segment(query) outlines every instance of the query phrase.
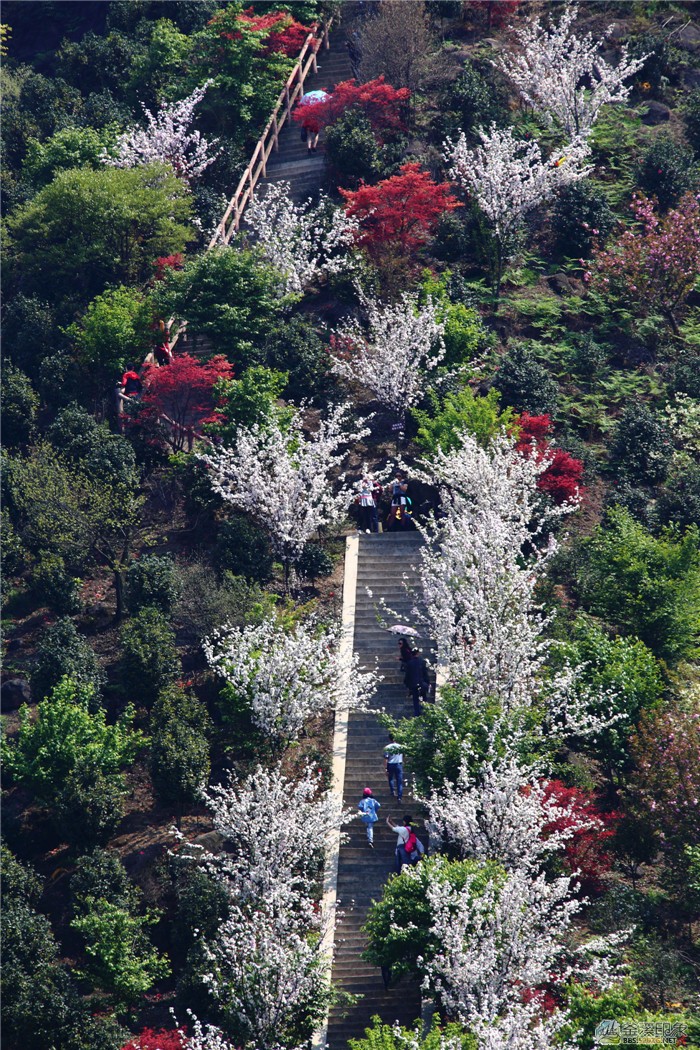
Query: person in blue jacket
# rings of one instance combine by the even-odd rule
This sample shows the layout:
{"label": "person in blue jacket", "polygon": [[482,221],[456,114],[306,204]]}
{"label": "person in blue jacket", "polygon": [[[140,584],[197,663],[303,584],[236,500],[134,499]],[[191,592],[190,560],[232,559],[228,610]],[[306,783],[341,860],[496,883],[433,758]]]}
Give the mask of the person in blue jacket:
{"label": "person in blue jacket", "polygon": [[372,789],[367,786],[364,790],[362,799],[358,804],[358,809],[361,814],[361,820],[365,824],[367,837],[368,846],[373,849],[373,827],[378,819],[378,811],[380,807],[380,803],[373,797]]}

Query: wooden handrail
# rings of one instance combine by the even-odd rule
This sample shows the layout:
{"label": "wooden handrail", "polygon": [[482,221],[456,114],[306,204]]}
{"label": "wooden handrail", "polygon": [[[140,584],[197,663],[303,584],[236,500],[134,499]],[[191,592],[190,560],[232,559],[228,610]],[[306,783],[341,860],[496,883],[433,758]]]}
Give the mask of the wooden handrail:
{"label": "wooden handrail", "polygon": [[[333,20],[332,16],[321,26],[316,26],[307,36],[294,67],[290,73],[264,130],[254,149],[250,162],[242,174],[235,192],[229,201],[221,220],[207,246],[208,251],[220,244],[228,245],[234,233],[238,231],[245,207],[252,197],[259,178],[266,175],[266,163],[273,148],[278,149],[279,132],[291,116],[292,108],[298,97],[302,95],[304,83],[311,67],[316,71],[316,57],[322,43],[325,49],[329,49],[329,33]],[[187,327],[185,320],[168,340],[171,351]],[[170,317],[166,327],[170,331],[175,319]],[[282,117],[277,119],[281,108]]]}
{"label": "wooden handrail", "polygon": [[279,132],[290,117],[293,105],[303,93],[304,82],[311,68],[317,69],[317,53],[322,44],[329,49],[328,35],[333,21],[332,16],[322,27],[318,27],[309,33],[293,69],[290,73],[264,130],[254,149],[250,162],[242,174],[237,187],[207,247],[208,251],[218,244],[228,244],[231,238],[238,230],[245,207],[252,197],[259,178],[266,175],[266,163],[273,148],[278,149]]}

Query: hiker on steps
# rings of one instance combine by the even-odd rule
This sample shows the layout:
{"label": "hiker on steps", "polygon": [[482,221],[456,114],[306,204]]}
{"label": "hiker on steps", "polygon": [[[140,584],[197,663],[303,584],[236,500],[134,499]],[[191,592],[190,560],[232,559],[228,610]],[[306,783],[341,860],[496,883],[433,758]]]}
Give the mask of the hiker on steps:
{"label": "hiker on steps", "polygon": [[413,648],[411,658],[406,665],[405,684],[409,690],[413,702],[414,716],[420,716],[422,712],[421,701],[427,702],[429,694],[430,681],[426,661],[421,656],[419,649]]}
{"label": "hiker on steps", "polygon": [[391,795],[401,802],[403,793],[403,756],[400,744],[395,743],[393,735],[389,735],[389,742],[384,750],[385,765],[387,778]]}
{"label": "hiker on steps", "polygon": [[378,820],[377,812],[380,807],[380,803],[373,797],[372,788],[366,787],[363,792],[363,798],[358,804],[358,809],[361,814],[361,820],[365,824],[367,837],[368,846],[373,849],[373,826]]}
{"label": "hiker on steps", "polygon": [[395,850],[395,872],[400,873],[403,865],[409,863],[409,857],[405,848],[411,834],[410,827],[412,819],[410,815],[405,815],[402,824],[393,824],[391,817],[386,817],[386,823],[393,832],[397,834],[397,842]]}

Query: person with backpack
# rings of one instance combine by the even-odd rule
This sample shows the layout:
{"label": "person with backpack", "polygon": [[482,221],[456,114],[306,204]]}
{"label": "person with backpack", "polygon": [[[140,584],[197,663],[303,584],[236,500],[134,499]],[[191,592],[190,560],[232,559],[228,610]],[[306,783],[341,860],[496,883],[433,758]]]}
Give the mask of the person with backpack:
{"label": "person with backpack", "polygon": [[380,807],[380,803],[373,797],[372,788],[366,787],[363,792],[363,798],[358,804],[358,809],[361,814],[361,820],[365,824],[367,837],[368,846],[373,849],[373,827],[378,819],[377,813]]}
{"label": "person with backpack", "polygon": [[402,824],[393,824],[390,816],[386,818],[386,822],[390,829],[397,834],[397,842],[395,850],[395,872],[400,873],[404,864],[410,863],[410,858],[405,848],[410,836],[411,815],[405,815]]}

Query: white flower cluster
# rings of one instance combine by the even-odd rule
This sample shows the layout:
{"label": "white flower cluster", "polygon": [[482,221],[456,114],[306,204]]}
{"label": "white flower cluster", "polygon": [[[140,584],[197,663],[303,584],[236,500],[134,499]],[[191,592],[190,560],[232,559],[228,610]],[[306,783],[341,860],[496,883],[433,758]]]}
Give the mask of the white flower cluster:
{"label": "white flower cluster", "polygon": [[204,650],[211,667],[226,680],[240,697],[244,697],[249,706],[254,724],[269,736],[286,741],[296,740],[307,721],[328,708],[356,709],[365,707],[377,687],[374,674],[360,672],[357,654],[353,655],[351,666],[345,669],[341,656],[339,629],[322,626],[313,621],[298,624],[290,631],[272,617],[259,624],[242,627],[226,627],[204,642]]}
{"label": "white flower cluster", "polygon": [[222,150],[213,150],[218,140],[208,141],[196,130],[191,129],[195,108],[203,99],[212,81],[207,81],[204,85],[194,90],[190,96],[176,103],[163,103],[155,115],[142,104],[147,124],[146,128],[135,127],[121,135],[117,141],[115,155],[103,155],[104,162],[115,167],[130,168],[157,162],[168,162],[179,177],[189,182],[200,176],[217,158]]}
{"label": "white flower cluster", "polygon": [[[550,20],[546,27],[534,19],[516,31],[520,52],[506,52],[495,65],[514,83],[524,100],[549,121],[556,120],[570,140],[588,137],[604,104],[624,102],[632,88],[623,83],[641,69],[648,55],[633,60],[623,46],[617,66],[610,65],[600,54],[601,36],[594,39],[592,35],[578,36],[571,30],[578,14],[578,4],[565,6],[557,21]],[[611,24],[602,35],[605,40],[614,29]]]}
{"label": "white flower cluster", "polygon": [[319,278],[335,275],[352,267],[352,255],[348,252],[359,224],[323,195],[315,206],[310,199],[301,205],[295,204],[290,197],[289,184],[283,181],[267,186],[263,195],[256,196],[249,204],[246,213],[246,221],[255,242],[268,262],[280,274],[282,294],[300,294]]}
{"label": "white flower cluster", "polygon": [[535,599],[535,587],[557,546],[552,537],[543,549],[540,541],[548,525],[575,507],[571,504],[544,506],[537,488],[538,477],[548,467],[548,460],[519,454],[506,434],[497,438],[484,449],[470,433],[463,433],[459,448],[446,452],[440,449],[424,467],[441,488],[443,516],[432,528],[423,529],[425,544],[421,549],[418,571],[431,637],[440,639],[441,653],[451,679],[467,679],[476,696],[497,700],[507,709],[530,704],[537,685],[537,675],[545,659],[546,644],[541,635],[546,622]]}
{"label": "white flower cluster", "polygon": [[510,128],[500,129],[493,125],[488,131],[479,130],[482,145],[472,149],[468,147],[464,133],[460,133],[457,142],[446,142],[446,159],[451,164],[450,177],[472,194],[489,222],[498,241],[506,246],[519,231],[527,214],[535,208],[545,203],[561,188],[584,177],[592,168],[582,166],[589,150],[583,139],[573,141],[563,149],[544,159],[538,142],[517,139]]}
{"label": "white flower cluster", "polygon": [[475,779],[471,778],[467,764],[463,764],[457,784],[446,783],[427,800],[431,838],[455,846],[461,855],[468,858],[499,861],[507,870],[540,871],[547,856],[560,850],[577,831],[602,827],[602,822],[594,818],[585,818],[576,813],[574,802],[563,806],[546,792],[546,782],[540,781],[533,772],[527,772],[514,758],[492,759],[483,763]]}
{"label": "white flower cluster", "polygon": [[352,489],[344,487],[342,474],[339,488],[334,492],[334,477],[345,456],[345,446],[369,433],[361,425],[353,432],[347,425],[349,406],[340,405],[333,408],[309,437],[304,434],[301,413],[289,421],[274,417],[249,429],[239,428],[233,448],[216,448],[200,458],[209,466],[212,486],[227,502],[251,515],[269,537],[274,551],[289,571],[302,554],[304,546],[322,527],[332,525],[342,518],[352,497]]}
{"label": "white flower cluster", "polygon": [[367,314],[367,333],[358,321],[349,322],[335,332],[336,346],[332,358],[333,370],[348,380],[364,385],[379,402],[391,410],[400,418],[415,404],[423,391],[423,378],[425,373],[435,368],[444,357],[445,349],[443,340],[444,326],[438,319],[438,309],[429,296],[422,306],[415,294],[405,293],[396,304],[389,304],[363,298],[362,302]]}
{"label": "white flower cluster", "polygon": [[229,914],[212,943],[204,946],[211,970],[203,977],[225,1017],[245,1032],[250,1044],[269,1050],[285,1043],[284,1034],[295,1017],[323,1014],[329,995],[327,965],[321,949],[322,920],[315,899],[315,889],[323,861],[324,845],[328,834],[350,818],[331,793],[321,789],[320,775],[307,766],[298,780],[288,780],[280,770],[257,768],[243,783],[211,787],[205,798],[214,818],[214,827],[229,844],[230,852],[205,858],[208,867],[226,889],[230,901]]}

